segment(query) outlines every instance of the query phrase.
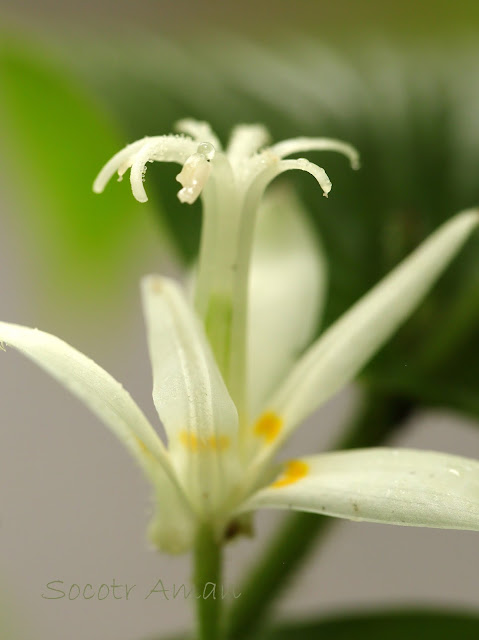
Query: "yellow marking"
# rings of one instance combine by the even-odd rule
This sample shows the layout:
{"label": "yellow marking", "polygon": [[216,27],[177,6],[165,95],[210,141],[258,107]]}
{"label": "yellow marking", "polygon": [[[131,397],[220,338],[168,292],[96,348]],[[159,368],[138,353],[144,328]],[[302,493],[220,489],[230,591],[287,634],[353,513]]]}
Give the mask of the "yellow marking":
{"label": "yellow marking", "polygon": [[150,457],[154,457],[153,456],[149,449],[139,437],[135,435],[133,435],[133,437],[137,445],[143,454],[144,454]]}
{"label": "yellow marking", "polygon": [[223,435],[218,436],[214,435],[203,438],[198,437],[197,434],[186,431],[182,431],[180,434],[180,442],[189,450],[193,452],[216,451],[225,451],[230,445],[230,437]]}
{"label": "yellow marking", "polygon": [[265,438],[266,442],[271,443],[277,438],[281,430],[283,423],[282,418],[272,411],[269,411],[262,414],[257,421],[254,427],[254,433]]}
{"label": "yellow marking", "polygon": [[309,465],[300,460],[290,460],[287,464],[282,474],[271,486],[273,488],[279,488],[293,484],[308,475],[309,471]]}
{"label": "yellow marking", "polygon": [[150,280],[150,283],[151,291],[156,294],[161,294],[163,290],[163,284],[161,278],[156,276],[152,276]]}

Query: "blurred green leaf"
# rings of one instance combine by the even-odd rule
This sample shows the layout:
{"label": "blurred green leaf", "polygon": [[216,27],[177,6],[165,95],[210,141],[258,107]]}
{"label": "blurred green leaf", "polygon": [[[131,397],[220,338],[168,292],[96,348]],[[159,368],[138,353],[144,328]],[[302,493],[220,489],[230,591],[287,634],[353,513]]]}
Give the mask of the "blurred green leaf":
{"label": "blurred green leaf", "polygon": [[[468,613],[410,610],[389,612],[352,614],[344,616],[335,616],[315,621],[288,623],[264,630],[257,635],[247,636],[258,640],[384,640],[445,640],[456,638],[463,640],[479,637],[479,617]],[[169,636],[167,640],[185,640],[190,636],[184,635]],[[166,640],[164,636],[149,637],[149,640]],[[228,635],[225,640],[234,640]],[[235,640],[243,640],[244,636]]]}
{"label": "blurred green leaf", "polygon": [[319,640],[359,640],[363,638],[369,640],[403,640],[407,638],[411,640],[449,640],[453,638],[474,638],[479,636],[479,617],[466,614],[412,611],[403,612],[360,614],[343,618],[336,618],[305,623],[289,624],[259,635],[261,640]]}
{"label": "blurred green leaf", "polygon": [[9,182],[10,210],[16,212],[16,220],[8,224],[17,228],[31,269],[43,271],[42,298],[52,292],[70,301],[82,299],[100,294],[105,300],[105,290],[113,294],[111,283],[118,284],[127,264],[138,251],[138,229],[142,228],[135,213],[135,204],[129,196],[127,187],[111,189],[102,197],[92,194],[92,183],[95,175],[111,154],[124,144],[124,140],[106,113],[71,72],[67,73],[60,64],[49,59],[41,48],[20,41],[4,40],[0,46],[0,84],[1,88],[0,123],[3,142],[2,147]]}

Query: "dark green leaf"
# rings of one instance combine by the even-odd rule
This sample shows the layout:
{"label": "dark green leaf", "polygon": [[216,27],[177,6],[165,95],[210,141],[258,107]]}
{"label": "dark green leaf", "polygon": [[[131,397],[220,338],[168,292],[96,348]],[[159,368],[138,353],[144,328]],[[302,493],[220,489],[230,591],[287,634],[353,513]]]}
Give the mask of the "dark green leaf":
{"label": "dark green leaf", "polygon": [[[344,616],[327,617],[321,620],[283,624],[254,636],[254,640],[394,640],[448,640],[454,639],[471,640],[479,637],[479,617],[470,613],[411,610],[402,610],[377,613],[351,614]],[[165,637],[161,635],[148,638],[148,640],[188,640],[189,636],[185,634]],[[237,637],[236,639],[226,636],[226,640],[243,640],[246,636]]]}
{"label": "dark green leaf", "polygon": [[343,618],[333,618],[324,620],[286,625],[260,635],[261,640],[335,640],[362,640],[403,640],[407,638],[411,640],[449,640],[453,638],[468,639],[479,637],[479,617],[463,613],[443,613],[432,611],[404,611],[353,615]]}

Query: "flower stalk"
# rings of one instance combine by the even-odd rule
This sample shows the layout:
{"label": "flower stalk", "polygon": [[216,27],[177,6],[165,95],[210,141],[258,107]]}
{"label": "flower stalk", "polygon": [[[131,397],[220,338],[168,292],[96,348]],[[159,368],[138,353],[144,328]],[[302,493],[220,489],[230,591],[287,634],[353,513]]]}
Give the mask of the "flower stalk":
{"label": "flower stalk", "polygon": [[222,548],[210,527],[206,524],[199,528],[194,547],[194,574],[193,579],[195,590],[197,617],[197,625],[196,640],[220,640],[221,636],[222,608],[221,586],[222,572]]}

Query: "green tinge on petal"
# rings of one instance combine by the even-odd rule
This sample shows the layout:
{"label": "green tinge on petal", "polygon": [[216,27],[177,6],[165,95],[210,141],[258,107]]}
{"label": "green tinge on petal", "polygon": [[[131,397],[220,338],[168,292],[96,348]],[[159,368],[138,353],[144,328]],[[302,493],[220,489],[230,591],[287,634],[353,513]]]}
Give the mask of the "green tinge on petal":
{"label": "green tinge on petal", "polygon": [[203,225],[195,291],[195,308],[205,327],[208,339],[225,382],[239,412],[241,411],[240,392],[234,380],[239,369],[236,354],[245,352],[244,342],[237,334],[238,307],[241,314],[245,308],[245,297],[239,294],[238,246],[241,233],[241,201],[232,167],[224,153],[216,153],[211,162],[211,174],[202,192],[203,210]]}
{"label": "green tinge on petal", "polygon": [[471,210],[459,214],[444,224],[407,258],[347,312],[316,341],[299,361],[291,373],[267,405],[268,410],[281,417],[283,426],[280,436],[274,443],[275,449],[291,431],[297,425],[335,393],[351,381],[374,354],[415,309],[479,223],[479,212]]}
{"label": "green tinge on petal", "polygon": [[292,461],[286,464],[284,471],[272,485],[259,491],[242,507],[241,511],[263,508],[291,509],[318,513],[352,520],[411,526],[473,530],[479,530],[479,462],[457,456],[434,452],[399,449],[375,448],[329,453]]}
{"label": "green tinge on petal", "polygon": [[210,298],[204,321],[204,326],[206,334],[211,345],[216,347],[215,359],[219,367],[220,371],[227,371],[229,364],[229,357],[231,350],[232,307],[232,302],[231,298],[225,295],[217,294],[213,294]]}
{"label": "green tinge on petal", "polygon": [[170,454],[190,498],[201,513],[215,511],[225,499],[239,472],[237,443],[238,429],[237,411],[230,397],[211,351],[201,324],[187,303],[179,286],[172,280],[158,276],[147,276],[142,283],[143,302],[154,381],[153,396],[154,402],[168,435]]}

